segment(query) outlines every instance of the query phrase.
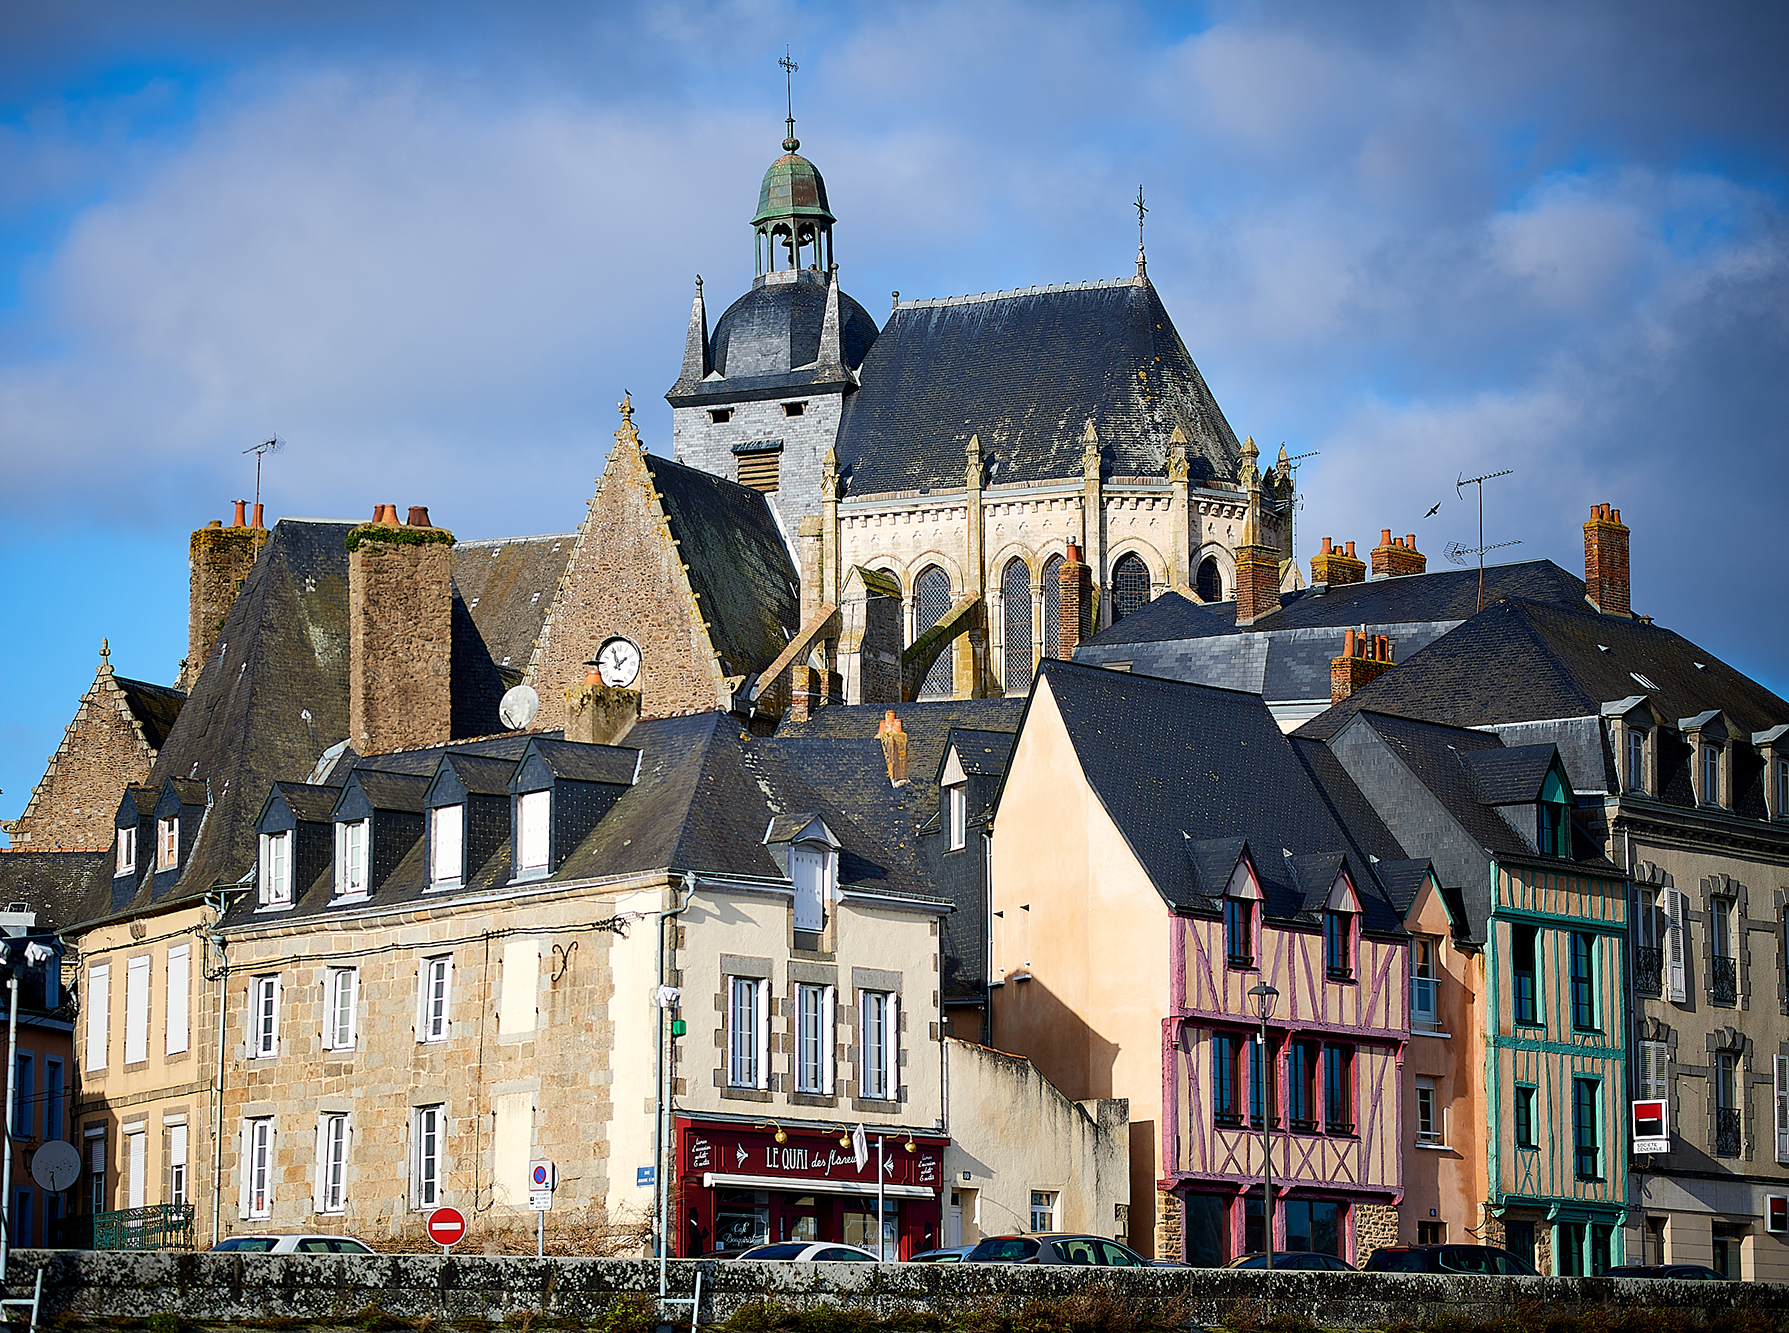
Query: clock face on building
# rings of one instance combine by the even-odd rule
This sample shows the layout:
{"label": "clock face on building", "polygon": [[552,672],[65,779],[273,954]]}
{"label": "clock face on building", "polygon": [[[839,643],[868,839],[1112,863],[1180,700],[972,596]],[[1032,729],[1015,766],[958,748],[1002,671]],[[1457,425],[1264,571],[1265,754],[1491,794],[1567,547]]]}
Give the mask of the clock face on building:
{"label": "clock face on building", "polygon": [[612,637],[602,644],[596,656],[595,661],[599,677],[604,684],[612,687],[625,688],[632,685],[637,678],[641,663],[641,652],[636,644],[624,637]]}

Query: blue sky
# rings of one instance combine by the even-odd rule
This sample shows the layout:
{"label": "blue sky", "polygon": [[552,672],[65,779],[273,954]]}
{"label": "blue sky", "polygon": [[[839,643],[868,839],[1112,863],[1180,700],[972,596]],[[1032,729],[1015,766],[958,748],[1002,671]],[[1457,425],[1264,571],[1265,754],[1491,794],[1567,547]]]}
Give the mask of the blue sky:
{"label": "blue sky", "polygon": [[755,185],[783,135],[782,44],[795,50],[797,134],[829,182],[843,285],[880,319],[890,300],[1124,275],[1133,263],[1136,185],[1148,191],[1150,273],[1237,433],[1316,456],[1302,468],[1301,559],[1324,534],[1372,545],[1381,527],[1415,534],[1436,563],[1448,542],[1476,545],[1476,511],[1453,496],[1457,476],[1512,467],[1487,493],[1487,539],[1581,570],[1581,525],[1593,502],[1615,502],[1633,528],[1634,605],[1789,694],[1778,516],[1789,479],[1789,153],[1789,11],[1778,5],[1609,3],[951,4],[224,4],[0,6],[0,572],[15,629],[0,659],[0,815],[21,810],[109,639],[119,673],[168,683],[186,646],[186,535],[253,491],[252,444],[276,432],[289,442],[264,479],[270,515],[362,517],[377,503],[422,504],[463,538],[567,530],[581,519],[623,389],[633,391],[648,443],[663,450],[694,274],[704,275],[713,313],[749,285]]}

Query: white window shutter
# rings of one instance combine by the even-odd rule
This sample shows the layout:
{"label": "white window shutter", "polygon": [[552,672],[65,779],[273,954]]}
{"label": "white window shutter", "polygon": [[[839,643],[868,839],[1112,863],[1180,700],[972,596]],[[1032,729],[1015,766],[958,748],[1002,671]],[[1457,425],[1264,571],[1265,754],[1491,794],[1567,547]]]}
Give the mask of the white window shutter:
{"label": "white window shutter", "polygon": [[762,979],[757,982],[757,1087],[761,1090],[767,1090],[770,1085],[770,1034],[771,1030],[770,1009],[770,980]]}
{"label": "white window shutter", "polygon": [[247,1219],[249,1215],[250,1196],[252,1172],[251,1150],[252,1122],[246,1120],[241,1123],[239,1134],[239,1190],[238,1215],[240,1219]]}
{"label": "white window shutter", "polygon": [[1679,891],[1666,889],[1671,909],[1668,928],[1669,999],[1674,1002],[1684,1002],[1687,998],[1686,975],[1686,896]]}
{"label": "white window shutter", "polygon": [[270,1056],[277,1057],[279,1053],[281,1020],[281,978],[276,975],[271,980],[273,996],[272,1014],[273,1018]]}
{"label": "white window shutter", "polygon": [[86,1033],[87,1047],[85,1068],[89,1070],[103,1070],[107,1067],[109,1035],[109,964],[102,964],[89,968],[87,994],[84,998],[87,1021]]}
{"label": "white window shutter", "polygon": [[1779,1162],[1789,1162],[1789,1057],[1779,1056],[1774,1058],[1775,1088],[1776,1157]]}
{"label": "white window shutter", "polygon": [[129,959],[127,966],[125,1047],[124,1061],[127,1065],[146,1061],[148,1044],[148,1017],[151,958],[145,954]]}
{"label": "white window shutter", "polygon": [[188,1027],[189,1023],[190,945],[180,945],[169,949],[166,960],[166,991],[164,1004],[166,1029],[165,1053],[169,1055],[187,1052],[189,1043]]}
{"label": "white window shutter", "polygon": [[329,1116],[320,1114],[317,1118],[315,1142],[315,1159],[313,1177],[312,1213],[316,1214],[324,1212],[325,1187],[326,1141],[326,1128]]}
{"label": "white window shutter", "polygon": [[831,1096],[835,1094],[836,1065],[836,986],[826,986],[823,993],[821,1023],[821,1057],[822,1091],[824,1095]]}
{"label": "white window shutter", "polygon": [[348,1033],[345,1049],[352,1049],[358,1045],[358,968],[350,970],[348,976]]}
{"label": "white window shutter", "polygon": [[899,1100],[899,1076],[898,1056],[900,1047],[899,1034],[899,996],[891,992],[886,1001],[885,1043],[886,1094],[889,1101]]}

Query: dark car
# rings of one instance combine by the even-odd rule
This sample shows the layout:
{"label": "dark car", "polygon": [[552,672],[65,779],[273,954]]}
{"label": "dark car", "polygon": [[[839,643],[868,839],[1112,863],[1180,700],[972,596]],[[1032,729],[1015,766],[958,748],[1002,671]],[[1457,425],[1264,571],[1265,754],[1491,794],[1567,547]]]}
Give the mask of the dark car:
{"label": "dark car", "polygon": [[[1338,1257],[1326,1253],[1305,1251],[1301,1252],[1276,1252],[1272,1257],[1272,1268],[1277,1271],[1356,1271],[1353,1266]],[[1267,1256],[1264,1252],[1241,1256],[1228,1262],[1225,1267],[1245,1269],[1263,1269],[1267,1267]]]}
{"label": "dark car", "polygon": [[1490,1246],[1441,1244],[1383,1247],[1375,1250],[1361,1267],[1361,1271],[1372,1272],[1455,1273],[1518,1276],[1539,1276],[1533,1266],[1505,1249]]}
{"label": "dark car", "polygon": [[1704,1265],[1684,1263],[1651,1266],[1635,1265],[1625,1265],[1611,1268],[1606,1271],[1605,1276],[1656,1279],[1674,1279],[1700,1281],[1729,1281],[1726,1276]]}
{"label": "dark car", "polygon": [[1092,1235],[1046,1233],[1032,1236],[999,1236],[984,1239],[964,1258],[963,1262],[1020,1264],[1149,1267],[1150,1263],[1132,1250],[1112,1240]]}

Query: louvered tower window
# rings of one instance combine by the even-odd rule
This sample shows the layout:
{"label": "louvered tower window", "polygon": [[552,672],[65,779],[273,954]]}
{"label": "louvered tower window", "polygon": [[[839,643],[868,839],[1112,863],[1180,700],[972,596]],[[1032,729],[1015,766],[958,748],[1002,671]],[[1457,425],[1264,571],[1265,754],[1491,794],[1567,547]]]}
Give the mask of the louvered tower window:
{"label": "louvered tower window", "polygon": [[1139,609],[1150,600],[1150,578],[1147,568],[1141,559],[1132,553],[1118,559],[1113,571],[1113,622],[1118,621]]}
{"label": "louvered tower window", "polygon": [[[951,585],[949,575],[938,566],[931,566],[922,572],[915,582],[915,639],[921,636],[943,617],[951,606]],[[950,698],[953,689],[952,654],[947,647],[938,657],[921,687],[919,699]]]}
{"label": "louvered tower window", "polygon": [[1060,572],[1065,559],[1057,554],[1046,561],[1042,571],[1043,629],[1043,656],[1056,659],[1060,653]]}
{"label": "louvered tower window", "polygon": [[1029,687],[1033,666],[1032,615],[1031,582],[1029,568],[1022,559],[1014,559],[1007,565],[1002,581],[1004,632],[1004,662],[1003,685],[1007,693],[1021,692]]}
{"label": "louvered tower window", "polygon": [[742,442],[733,446],[732,451],[736,458],[739,484],[767,493],[777,493],[780,483],[780,461],[783,445],[781,439]]}

